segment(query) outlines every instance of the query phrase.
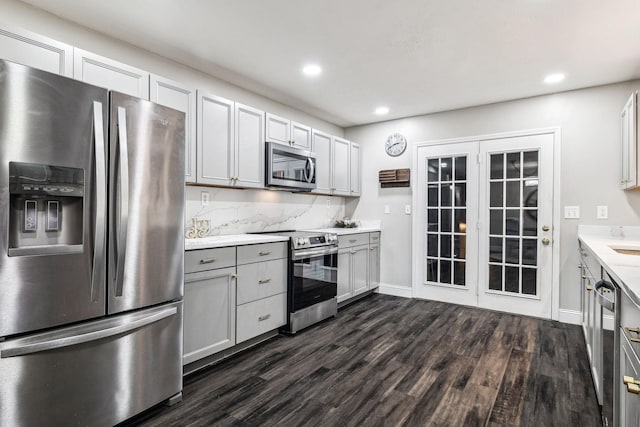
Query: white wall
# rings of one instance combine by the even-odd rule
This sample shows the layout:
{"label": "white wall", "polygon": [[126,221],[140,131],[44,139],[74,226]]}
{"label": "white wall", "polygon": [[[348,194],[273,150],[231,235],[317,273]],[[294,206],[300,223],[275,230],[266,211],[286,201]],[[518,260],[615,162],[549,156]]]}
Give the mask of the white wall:
{"label": "white wall", "polygon": [[[343,136],[343,129],[337,126],[219,79],[131,45],[103,35],[60,18],[41,10],[15,0],[0,0],[0,28],[4,22],[12,27],[20,27],[68,44],[133,66],[173,80],[194,86],[201,90],[292,119],[336,136]],[[263,190],[235,190],[187,186],[185,223],[189,225],[193,215],[212,220],[214,234],[229,234],[272,229],[279,223],[284,227],[307,228],[327,227],[337,218],[344,216],[345,199],[338,197],[321,197]],[[210,191],[212,204],[207,208],[200,208],[200,191]]]}
{"label": "white wall", "polygon": [[[617,189],[620,176],[620,112],[632,90],[640,89],[640,81],[629,82],[525,99],[397,120],[346,129],[346,138],[360,142],[362,147],[363,183],[361,200],[347,202],[346,214],[358,218],[380,219],[382,223],[381,282],[399,286],[411,287],[411,215],[404,215],[404,205],[412,203],[411,189],[380,189],[378,182],[378,170],[385,169],[412,167],[412,143],[539,128],[558,127],[562,128],[561,157],[561,184],[560,205],[580,205],[581,220],[561,220],[560,265],[560,308],[579,310],[579,285],[576,232],[578,223],[604,225],[611,224],[640,225],[640,192],[624,192]],[[401,132],[409,141],[409,146],[403,155],[396,158],[388,157],[384,150],[384,141],[392,132]],[[609,205],[609,220],[596,220],[596,205]],[[391,205],[391,215],[383,214],[384,204]]]}

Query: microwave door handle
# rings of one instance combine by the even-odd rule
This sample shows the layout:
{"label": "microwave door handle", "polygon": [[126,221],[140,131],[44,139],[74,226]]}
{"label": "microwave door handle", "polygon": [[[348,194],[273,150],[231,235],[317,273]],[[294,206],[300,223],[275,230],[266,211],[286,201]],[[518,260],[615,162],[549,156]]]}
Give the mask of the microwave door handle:
{"label": "microwave door handle", "polygon": [[102,103],[95,101],[93,102],[94,138],[95,175],[95,190],[96,194],[95,219],[95,232],[93,246],[93,261],[91,285],[91,301],[94,303],[98,302],[98,289],[101,284],[104,275],[105,247],[106,186],[106,166]]}
{"label": "microwave door handle", "polygon": [[309,166],[309,170],[310,170],[309,174],[307,177],[307,182],[310,183],[312,182],[315,174],[315,165],[313,160],[309,157],[308,159],[307,157],[307,165]]}
{"label": "microwave door handle", "polygon": [[126,111],[124,107],[118,107],[117,112],[118,134],[119,162],[118,180],[119,184],[119,208],[117,214],[119,218],[119,228],[116,228],[116,247],[117,251],[116,272],[116,283],[115,296],[122,296],[123,292],[124,273],[127,244],[128,214],[129,188],[128,147],[126,123]]}
{"label": "microwave door handle", "polygon": [[305,163],[305,167],[303,168],[303,172],[304,180],[307,182],[309,182],[309,176],[307,172],[308,168],[308,166],[309,158],[307,158]]}

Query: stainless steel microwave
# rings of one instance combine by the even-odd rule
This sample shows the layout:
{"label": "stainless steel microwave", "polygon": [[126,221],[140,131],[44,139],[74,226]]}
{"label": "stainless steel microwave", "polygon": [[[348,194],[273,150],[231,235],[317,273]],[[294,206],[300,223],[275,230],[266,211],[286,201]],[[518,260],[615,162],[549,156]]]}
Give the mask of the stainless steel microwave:
{"label": "stainless steel microwave", "polygon": [[309,151],[290,147],[282,144],[266,142],[266,165],[265,169],[266,173],[265,182],[267,187],[273,187],[290,189],[294,191],[308,191],[316,188],[316,159],[315,154]]}

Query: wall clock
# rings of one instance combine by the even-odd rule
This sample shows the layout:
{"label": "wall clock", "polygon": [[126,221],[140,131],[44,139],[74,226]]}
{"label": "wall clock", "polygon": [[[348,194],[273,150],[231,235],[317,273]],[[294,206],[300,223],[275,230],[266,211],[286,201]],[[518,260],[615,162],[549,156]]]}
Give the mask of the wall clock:
{"label": "wall clock", "polygon": [[407,145],[407,141],[405,137],[401,134],[397,133],[394,133],[388,137],[385,143],[385,149],[388,155],[395,157],[401,155],[405,150]]}

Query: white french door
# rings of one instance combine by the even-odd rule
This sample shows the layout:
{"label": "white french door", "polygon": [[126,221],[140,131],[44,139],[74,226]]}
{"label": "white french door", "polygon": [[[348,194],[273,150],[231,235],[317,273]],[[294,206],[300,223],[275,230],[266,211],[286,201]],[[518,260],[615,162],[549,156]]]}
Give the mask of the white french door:
{"label": "white french door", "polygon": [[414,246],[414,295],[419,298],[431,299],[547,318],[552,316],[553,243],[552,238],[554,179],[553,173],[554,133],[544,133],[467,142],[419,146],[417,150],[417,177],[416,234],[421,241]]}

